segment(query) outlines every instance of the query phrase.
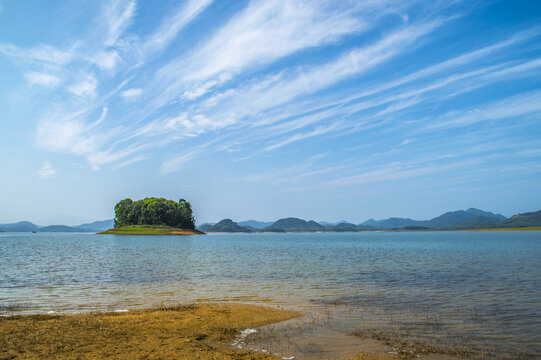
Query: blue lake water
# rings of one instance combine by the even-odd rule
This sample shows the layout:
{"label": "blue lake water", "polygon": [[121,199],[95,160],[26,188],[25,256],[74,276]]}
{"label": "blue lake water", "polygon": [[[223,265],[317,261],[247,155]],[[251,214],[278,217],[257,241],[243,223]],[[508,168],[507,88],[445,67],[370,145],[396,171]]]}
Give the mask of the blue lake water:
{"label": "blue lake water", "polygon": [[474,348],[533,356],[541,353],[541,232],[451,232],[268,234],[211,234],[204,236],[128,236],[51,233],[0,233],[0,314],[126,309],[182,302],[226,300],[265,303],[309,311],[323,309],[337,311],[350,329],[362,327],[388,327],[412,337],[431,336],[451,342],[466,342]]}

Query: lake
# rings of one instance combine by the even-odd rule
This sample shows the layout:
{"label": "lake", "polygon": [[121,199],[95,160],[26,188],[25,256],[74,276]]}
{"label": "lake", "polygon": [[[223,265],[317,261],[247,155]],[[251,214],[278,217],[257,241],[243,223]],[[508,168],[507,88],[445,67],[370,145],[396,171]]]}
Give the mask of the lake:
{"label": "lake", "polygon": [[211,234],[204,236],[131,236],[53,233],[0,233],[0,313],[7,315],[26,313],[117,310],[194,301],[238,301],[280,306],[311,312],[327,312],[326,326],[346,332],[367,333],[382,331],[413,341],[422,340],[453,349],[466,346],[474,354],[499,354],[503,357],[537,357],[541,350],[541,231],[508,232],[454,232],[393,232],[286,234]]}

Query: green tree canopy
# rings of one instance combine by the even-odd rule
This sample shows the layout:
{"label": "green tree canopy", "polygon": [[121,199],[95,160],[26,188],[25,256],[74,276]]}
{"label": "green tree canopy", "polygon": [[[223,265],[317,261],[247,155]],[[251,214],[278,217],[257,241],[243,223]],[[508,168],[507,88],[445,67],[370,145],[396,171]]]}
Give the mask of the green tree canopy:
{"label": "green tree canopy", "polygon": [[190,203],[183,199],[178,202],[161,198],[149,197],[135,202],[128,198],[122,200],[115,205],[115,227],[119,227],[129,225],[162,225],[186,229],[195,229],[195,221]]}

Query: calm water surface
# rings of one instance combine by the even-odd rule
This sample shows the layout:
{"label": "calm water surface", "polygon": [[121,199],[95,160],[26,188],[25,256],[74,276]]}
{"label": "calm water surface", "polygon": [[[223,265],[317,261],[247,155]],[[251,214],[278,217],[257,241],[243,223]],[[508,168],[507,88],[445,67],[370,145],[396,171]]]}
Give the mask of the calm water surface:
{"label": "calm water surface", "polygon": [[280,234],[215,234],[204,236],[131,236],[43,233],[0,233],[0,312],[4,314],[124,309],[167,303],[226,300],[267,303],[305,310],[323,309],[334,314],[334,325],[348,331],[361,328],[386,328],[410,338],[432,336],[435,341],[460,344],[468,343],[472,348],[535,356],[541,352],[541,232],[409,232],[405,233]]}

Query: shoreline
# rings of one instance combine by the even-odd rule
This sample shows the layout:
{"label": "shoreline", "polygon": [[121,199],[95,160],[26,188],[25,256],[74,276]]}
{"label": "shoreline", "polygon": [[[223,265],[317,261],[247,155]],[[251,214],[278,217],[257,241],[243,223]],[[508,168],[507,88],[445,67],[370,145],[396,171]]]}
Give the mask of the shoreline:
{"label": "shoreline", "polygon": [[110,234],[111,235],[205,235],[206,233],[196,229],[185,229],[175,228],[164,226],[140,225],[135,226],[128,226],[117,228],[110,229],[102,232],[98,232],[97,234],[106,235]]}
{"label": "shoreline", "polygon": [[433,232],[456,231],[541,231],[541,227],[521,227],[517,228],[475,228],[453,229],[417,229],[413,230],[407,229],[383,229],[373,230],[351,231],[306,231],[272,232],[268,231],[254,232],[210,232],[210,231],[204,234],[316,234],[321,233],[328,234],[337,233],[335,234],[348,233],[367,233],[390,232]]}

